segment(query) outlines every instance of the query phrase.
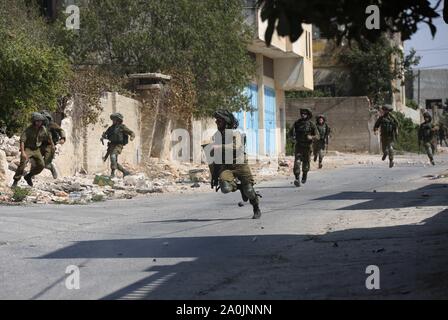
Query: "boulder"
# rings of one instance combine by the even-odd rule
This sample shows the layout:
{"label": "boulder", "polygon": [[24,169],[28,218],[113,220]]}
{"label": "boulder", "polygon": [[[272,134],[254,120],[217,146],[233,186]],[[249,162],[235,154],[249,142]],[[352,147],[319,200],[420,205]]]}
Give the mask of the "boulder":
{"label": "boulder", "polygon": [[8,167],[8,163],[6,159],[6,155],[4,151],[2,150],[0,150],[0,190],[7,188],[9,179],[8,180],[9,176],[8,171],[9,171]]}

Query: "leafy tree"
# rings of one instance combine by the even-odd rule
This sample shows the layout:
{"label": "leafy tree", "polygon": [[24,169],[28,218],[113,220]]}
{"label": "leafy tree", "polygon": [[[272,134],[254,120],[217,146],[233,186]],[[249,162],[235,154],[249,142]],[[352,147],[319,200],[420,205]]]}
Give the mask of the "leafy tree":
{"label": "leafy tree", "polygon": [[[81,27],[78,32],[66,31],[63,27],[64,17],[55,27],[55,39],[64,46],[75,65],[93,65],[118,77],[131,73],[160,71],[174,76],[174,87],[177,91],[176,96],[189,97],[184,100],[172,97],[171,101],[178,112],[193,113],[200,116],[207,115],[219,108],[227,108],[233,111],[249,108],[248,100],[243,93],[245,87],[255,73],[255,64],[247,53],[247,46],[251,40],[251,30],[244,23],[242,2],[238,0],[166,0],[162,1],[154,0],[141,1],[129,0],[105,0],[103,1],[88,1],[81,6]],[[179,85],[187,80],[192,82],[187,86]]]}
{"label": "leafy tree", "polygon": [[392,62],[394,55],[400,55],[401,51],[397,48],[392,46],[387,38],[383,37],[375,42],[371,42],[363,40],[358,43],[350,50],[341,54],[341,61],[350,68],[351,78],[356,85],[354,88],[354,95],[367,95],[374,105],[378,105],[387,101],[392,94],[394,89],[392,85],[392,81],[398,78],[400,74],[401,68],[393,65]]}
{"label": "leafy tree", "polygon": [[[441,0],[433,8],[429,0],[396,0],[392,1],[376,0],[315,0],[303,1],[281,0],[258,0],[258,4],[262,7],[262,17],[263,21],[267,20],[266,40],[269,44],[275,30],[281,36],[289,36],[292,42],[296,41],[301,35],[303,31],[302,24],[314,24],[330,38],[335,38],[339,41],[346,39],[361,41],[363,38],[375,43],[384,33],[393,33],[400,32],[402,40],[408,40],[417,31],[420,24],[425,23],[429,26],[433,38],[437,30],[432,20],[440,16],[437,12]],[[366,29],[366,20],[368,16],[365,12],[368,5],[376,5],[379,9],[380,29]],[[448,24],[448,0],[445,1],[444,17]]]}
{"label": "leafy tree", "polygon": [[393,112],[394,115],[398,122],[399,128],[399,132],[397,142],[395,143],[395,147],[397,151],[408,152],[419,152],[418,137],[418,130],[419,126],[413,123],[410,118],[406,118],[404,114],[400,112]]}
{"label": "leafy tree", "polygon": [[69,62],[60,48],[51,46],[48,36],[48,30],[45,21],[38,16],[38,8],[25,4],[25,0],[13,1],[0,0],[0,106],[1,110],[0,121],[6,125],[8,134],[13,134],[28,124],[30,112],[44,108],[53,111],[57,105],[57,101],[60,96],[65,94],[67,87],[67,79],[70,74]]}
{"label": "leafy tree", "polygon": [[415,101],[411,99],[407,99],[406,102],[406,106],[412,109],[417,110],[419,109],[418,103]]}

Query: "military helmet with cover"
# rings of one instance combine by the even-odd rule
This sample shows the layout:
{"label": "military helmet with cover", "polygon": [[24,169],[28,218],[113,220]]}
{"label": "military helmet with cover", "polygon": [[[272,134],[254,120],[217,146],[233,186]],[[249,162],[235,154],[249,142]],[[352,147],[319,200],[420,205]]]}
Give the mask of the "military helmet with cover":
{"label": "military helmet with cover", "polygon": [[239,123],[235,116],[229,111],[228,110],[220,109],[222,110],[218,110],[213,113],[214,118],[220,118],[222,119],[226,122],[227,126],[225,126],[229,129],[234,129],[238,128]]}
{"label": "military helmet with cover", "polygon": [[312,111],[310,109],[306,108],[301,108],[300,110],[300,114],[307,114],[310,119],[312,116]]}
{"label": "military helmet with cover", "polygon": [[46,117],[40,113],[38,112],[33,112],[31,118],[32,122],[39,121],[45,122],[46,121]]}
{"label": "military helmet with cover", "polygon": [[393,111],[393,106],[389,104],[386,104],[382,106],[382,109],[388,111]]}
{"label": "military helmet with cover", "polygon": [[111,113],[110,119],[112,120],[116,120],[123,121],[124,119],[123,115],[120,113],[113,113],[112,115]]}
{"label": "military helmet with cover", "polygon": [[429,121],[432,121],[432,117],[430,113],[429,112],[425,112],[423,115],[424,120],[425,119],[429,119]]}
{"label": "military helmet with cover", "polygon": [[53,123],[53,118],[51,114],[47,111],[45,110],[40,112],[45,118],[45,125],[48,126],[52,121]]}
{"label": "military helmet with cover", "polygon": [[316,118],[317,123],[319,119],[323,119],[324,121],[325,122],[326,122],[326,118],[325,115],[321,114],[319,114]]}

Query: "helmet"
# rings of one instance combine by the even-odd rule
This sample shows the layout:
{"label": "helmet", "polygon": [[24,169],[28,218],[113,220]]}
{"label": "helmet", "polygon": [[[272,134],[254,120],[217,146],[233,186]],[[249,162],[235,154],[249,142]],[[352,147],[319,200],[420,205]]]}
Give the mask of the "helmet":
{"label": "helmet", "polygon": [[111,120],[115,120],[114,119],[118,120],[123,121],[124,119],[123,115],[120,113],[113,113],[110,117]]}
{"label": "helmet", "polygon": [[235,129],[238,127],[239,123],[237,119],[235,117],[231,112],[227,110],[222,109],[214,112],[213,116],[215,117],[213,118],[220,118],[222,119],[226,122],[227,126],[225,126],[229,129]]}
{"label": "helmet", "polygon": [[53,120],[53,118],[51,114],[47,111],[41,111],[41,114],[50,122],[54,121]]}
{"label": "helmet", "polygon": [[425,119],[429,119],[429,121],[432,121],[432,117],[430,113],[426,112],[423,114],[423,118]]}
{"label": "helmet", "polygon": [[389,111],[393,111],[393,106],[389,104],[386,104],[382,106],[382,109],[385,110]]}
{"label": "helmet", "polygon": [[316,117],[316,121],[317,121],[321,118],[325,121],[326,121],[326,117],[322,114],[321,114]]}
{"label": "helmet", "polygon": [[32,121],[32,122],[39,121],[45,122],[46,121],[46,117],[41,114],[42,113],[37,112],[33,112],[31,117]]}
{"label": "helmet", "polygon": [[312,113],[310,109],[306,108],[301,108],[300,110],[300,114],[309,114],[307,115],[311,118],[312,117]]}

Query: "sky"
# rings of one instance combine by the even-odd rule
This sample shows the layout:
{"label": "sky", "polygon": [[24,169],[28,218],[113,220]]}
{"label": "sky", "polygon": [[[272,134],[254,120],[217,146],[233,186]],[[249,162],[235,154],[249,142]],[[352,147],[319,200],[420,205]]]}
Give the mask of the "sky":
{"label": "sky", "polygon": [[[435,38],[432,38],[429,27],[424,23],[419,24],[419,30],[414,34],[410,40],[404,42],[405,50],[407,54],[411,48],[416,49],[418,55],[422,57],[420,64],[415,68],[436,69],[448,69],[448,25],[443,20],[441,16],[433,22],[437,28],[437,32]],[[442,2],[437,10],[440,15],[442,15],[443,1]],[[438,0],[430,0],[433,7],[437,4]]]}

